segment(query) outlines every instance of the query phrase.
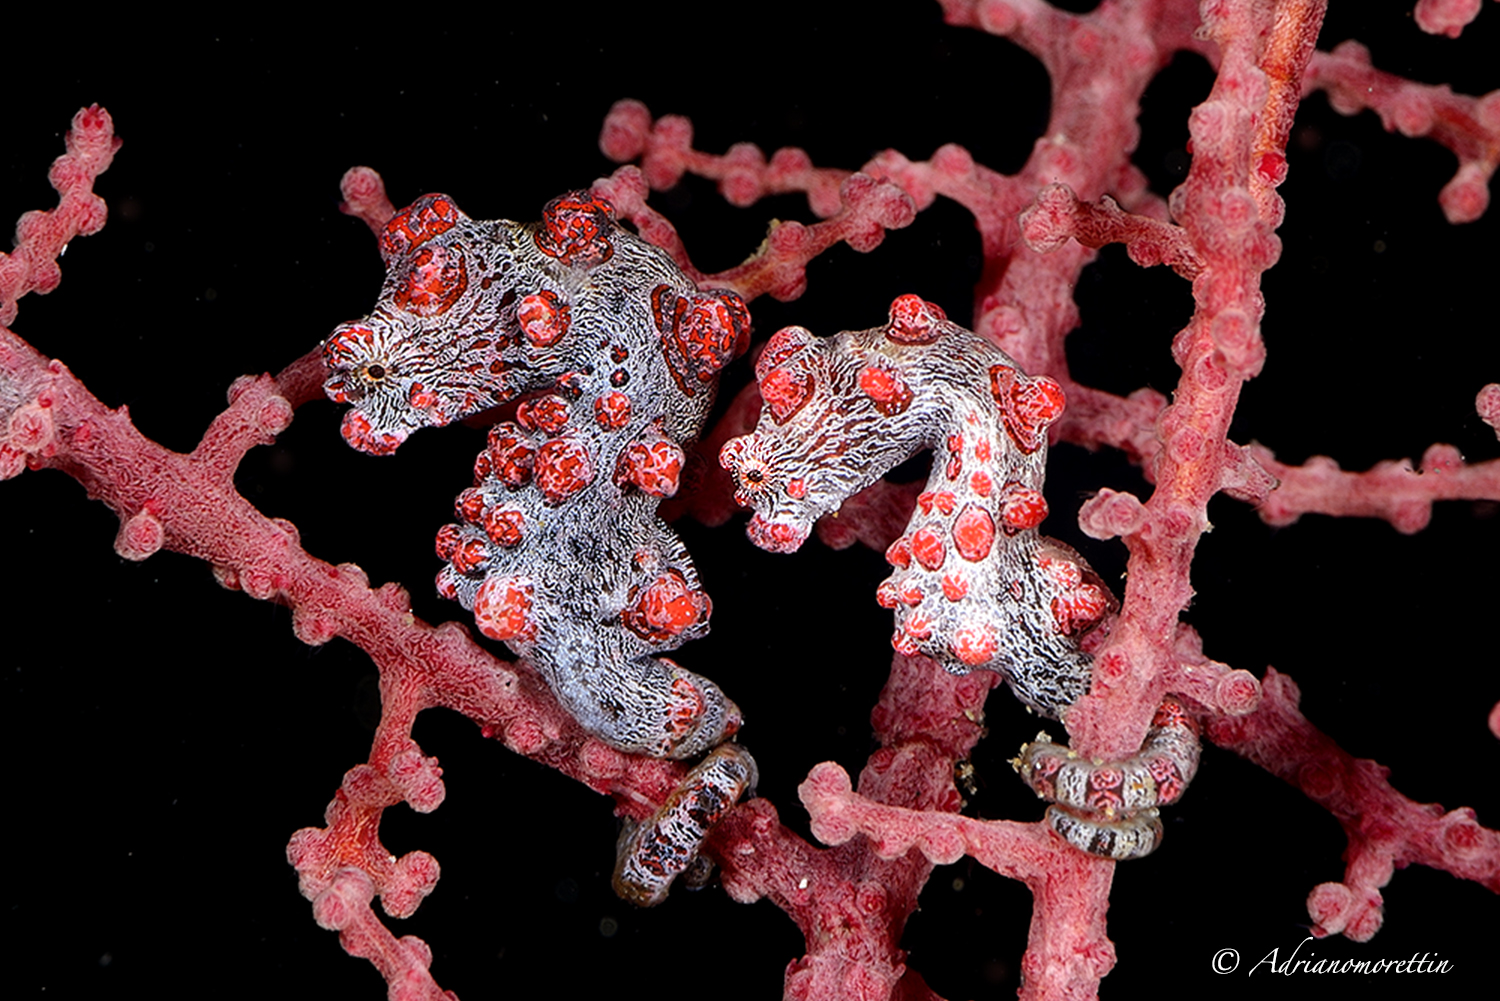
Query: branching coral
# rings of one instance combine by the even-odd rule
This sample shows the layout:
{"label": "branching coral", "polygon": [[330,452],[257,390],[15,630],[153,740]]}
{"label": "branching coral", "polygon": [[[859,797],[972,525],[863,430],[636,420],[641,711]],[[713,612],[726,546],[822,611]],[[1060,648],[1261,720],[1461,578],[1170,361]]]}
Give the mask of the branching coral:
{"label": "branching coral", "polygon": [[[450,61],[441,92],[404,80],[380,91],[378,118],[315,116],[318,141],[297,145],[286,124],[305,107],[281,101],[274,124],[205,106],[233,137],[209,137],[154,173],[119,174],[137,153],[167,141],[91,78],[131,145],[99,184],[116,216],[100,236],[76,246],[61,296],[26,302],[19,332],[63,358],[111,405],[127,402],[144,433],[184,451],[120,451],[135,465],[124,479],[93,484],[101,495],[119,488],[118,523],[31,471],[5,484],[12,636],[57,623],[40,655],[18,645],[13,730],[58,767],[24,771],[17,799],[64,829],[112,823],[91,844],[89,870],[121,888],[112,897],[44,838],[28,848],[21,947],[67,919],[89,972],[69,967],[74,994],[83,980],[193,969],[122,928],[65,904],[82,890],[102,913],[202,943],[195,949],[251,976],[289,955],[327,966],[301,974],[310,991],[355,969],[306,920],[305,904],[259,885],[290,877],[277,853],[289,830],[307,823],[364,741],[349,704],[367,667],[349,646],[322,646],[314,659],[291,638],[282,612],[208,588],[200,572],[164,551],[189,537],[183,516],[218,536],[224,548],[198,554],[244,570],[221,576],[256,597],[305,589],[327,615],[295,613],[290,624],[304,641],[340,632],[409,637],[374,643],[386,713],[367,765],[351,770],[329,816],[332,838],[295,845],[322,884],[318,917],[389,975],[430,968],[461,994],[523,972],[559,938],[583,992],[659,990],[659,978],[620,974],[659,957],[671,971],[709,963],[719,983],[774,993],[781,971],[753,969],[781,917],[708,897],[669,901],[667,908],[635,913],[609,899],[609,810],[577,786],[516,761],[473,728],[448,729],[426,712],[416,736],[421,750],[404,738],[418,708],[438,702],[487,720],[485,732],[600,789],[612,788],[624,813],[643,817],[681,779],[671,764],[644,765],[589,741],[524,672],[507,673],[453,629],[425,630],[413,614],[444,618],[443,604],[415,593],[410,607],[394,587],[369,590],[365,576],[420,585],[433,571],[431,540],[481,443],[457,426],[453,445],[379,461],[382,470],[313,443],[338,432],[327,407],[299,411],[295,424],[277,400],[300,406],[324,374],[297,367],[236,386],[233,403],[185,463],[198,431],[223,407],[213,397],[245,370],[281,369],[341,320],[362,314],[378,281],[378,263],[308,177],[323,176],[322,191],[350,160],[374,162],[402,200],[441,184],[486,216],[524,217],[601,169],[563,136],[589,132],[551,102],[492,131],[453,101],[469,68]],[[1301,497],[1272,516],[1376,512],[1416,536],[1398,536],[1386,524],[1308,518],[1273,533],[1236,501],[1215,500],[1187,534],[1197,537],[1186,629],[1175,625],[1187,581],[1150,600],[1128,672],[1071,740],[1113,755],[1139,748],[1158,691],[1177,691],[1212,716],[1209,735],[1291,780],[1316,802],[1209,747],[1203,774],[1168,819],[1167,849],[1116,874],[1112,865],[1083,858],[1031,821],[1041,813],[1003,763],[1036,729],[1000,694],[986,702],[990,675],[954,678],[902,656],[871,720],[880,744],[857,792],[838,765],[813,770],[802,798],[815,817],[816,848],[776,823],[801,826],[790,787],[823,759],[854,771],[869,749],[863,718],[888,651],[874,587],[888,571],[878,554],[809,547],[790,562],[684,527],[715,599],[717,635],[695,644],[695,662],[733,691],[760,734],[797,734],[769,759],[754,734],[763,798],[731,813],[710,840],[738,900],[767,895],[795,917],[807,956],[793,963],[786,986],[920,996],[1009,992],[1022,968],[1033,992],[1071,983],[1086,989],[1116,962],[1106,991],[1142,976],[1193,990],[1228,984],[1208,967],[1215,949],[1291,949],[1310,885],[1314,921],[1363,939],[1385,893],[1387,925],[1357,954],[1403,958],[1407,946],[1478,964],[1465,936],[1495,905],[1478,883],[1435,886],[1431,905],[1399,897],[1425,885],[1419,872],[1382,887],[1394,866],[1445,860],[1457,873],[1483,883],[1491,836],[1462,811],[1422,810],[1396,794],[1468,804],[1490,820],[1489,792],[1469,777],[1495,751],[1483,724],[1497,698],[1468,670],[1492,652],[1472,626],[1494,602],[1484,507],[1429,503],[1440,498],[1487,498],[1485,448],[1494,448],[1491,347],[1462,341],[1468,325],[1451,303],[1481,289],[1491,218],[1448,232],[1439,219],[1411,226],[1390,214],[1431,207],[1451,168],[1391,177],[1373,120],[1328,116],[1314,97],[1289,147],[1282,262],[1266,278],[1268,348],[1262,368],[1252,324],[1204,322],[1178,353],[1217,352],[1258,377],[1245,385],[1229,441],[1239,446],[1213,458],[1219,486],[1238,497]],[[1047,504],[1054,513],[1044,529],[1082,550],[1111,586],[1122,566],[1091,537],[1122,536],[1138,550],[1183,537],[1152,485],[1182,484],[1184,429],[1153,424],[1178,375],[1155,359],[1186,316],[1163,318],[1143,307],[1166,288],[1107,248],[1095,267],[1072,240],[1121,240],[1144,263],[1154,255],[1199,279],[1214,266],[1201,241],[1175,236],[1164,213],[1174,139],[1130,165],[1136,93],[1161,65],[1113,47],[1108,18],[1163,14],[1158,36],[1212,57],[1214,42],[1190,38],[1193,5],[1108,5],[1087,19],[1054,15],[1040,4],[992,3],[949,10],[1031,47],[1053,77],[1053,120],[1026,166],[987,144],[1012,123],[973,112],[990,79],[955,74],[1005,44],[960,30],[825,23],[836,43],[815,49],[792,93],[859,80],[853,92],[883,107],[869,122],[856,102],[838,101],[854,149],[806,102],[794,112],[823,124],[824,135],[789,130],[806,158],[764,160],[817,190],[814,211],[840,211],[832,227],[779,225],[740,283],[761,336],[793,321],[821,331],[877,325],[896,294],[917,293],[1004,348],[1028,373],[1053,377],[1069,400],[1058,430],[1063,441],[1120,449],[1146,477],[1058,446],[1051,452]],[[610,99],[633,92],[654,106],[690,112],[701,134],[692,145],[718,150],[747,137],[773,144],[788,132],[754,118],[770,97],[763,81],[733,100],[712,89],[700,105],[667,55],[698,36],[616,26],[639,59],[627,85],[591,98],[587,116],[601,116]],[[706,272],[729,273],[758,237],[690,178],[665,197],[653,195]],[[921,492],[906,482],[861,498],[818,536],[886,543]],[[1399,466],[1356,480],[1332,473],[1350,497],[1378,485],[1386,497],[1342,503],[1318,486],[1328,469],[1296,463],[1327,451],[1350,469],[1455,441],[1475,461],[1460,467],[1449,450],[1429,453],[1420,476]],[[1021,877],[1050,905],[1038,907],[1029,955],[1019,963],[1023,930],[993,924],[1010,910],[1023,926],[1025,897],[1009,901],[984,868],[942,869],[966,851],[983,865]],[[692,170],[724,173],[726,195],[742,202],[784,188],[750,186],[758,165],[743,146],[723,160],[697,153]],[[42,456],[49,436],[46,410],[15,387],[5,406],[20,414],[6,429],[26,456]],[[1361,30],[1377,67],[1481,91],[1461,67],[1392,62],[1392,50]],[[922,117],[891,92],[892,66],[908,95],[952,85],[963,115]],[[445,871],[408,926],[439,953],[384,931],[368,908],[378,891],[391,913],[409,913]],[[485,206],[498,164],[546,150],[535,181],[503,177],[504,203]],[[236,208],[211,206],[263,152],[275,152],[259,188],[238,184]],[[226,873],[254,884],[236,896],[275,897],[272,922],[229,901]],[[864,162],[872,142],[894,141],[911,157],[882,153],[866,168],[869,183],[820,165]],[[1461,164],[1483,163],[1484,114],[1468,113]],[[867,258],[816,252],[849,238],[869,250],[874,233],[908,220]],[[157,224],[174,203],[195,219],[191,253],[178,231]],[[7,152],[7,180],[38,176],[45,159]],[[1244,715],[1256,692],[1217,661],[1258,672],[1269,659],[1258,708]],[[654,240],[665,232],[643,203],[620,210]],[[1351,834],[1347,873],[1335,861],[1340,845],[1323,803]],[[1325,174],[1345,187],[1298,198],[1297,184]],[[713,37],[749,58],[755,29]],[[1395,769],[1388,782],[1328,741]],[[464,853],[438,832],[471,831],[480,849]],[[1134,567],[1125,583],[1125,621],[1133,595],[1151,589]],[[358,559],[364,569],[302,560],[300,543],[331,560]],[[475,156],[471,125],[507,157]],[[980,224],[978,243],[964,246],[962,204]],[[903,133],[897,121],[930,121],[945,135]],[[808,294],[787,308],[766,302],[806,282]],[[96,444],[127,433],[104,411]],[[1108,927],[1088,908],[1115,887]],[[1248,184],[1254,212],[1276,214],[1270,196]],[[51,434],[77,449],[77,426],[52,421]],[[944,264],[893,273],[892,262],[929,257]],[[712,576],[756,581],[754,595],[741,595]],[[1077,491],[1098,492],[1074,532]],[[416,830],[402,800],[421,810],[444,804]],[[690,500],[707,514],[714,484],[697,485]],[[236,489],[282,523],[238,509]],[[1194,137],[1193,158],[1233,157]],[[1005,90],[1003,108],[1021,124],[1024,102]],[[720,259],[695,219],[722,231]],[[979,280],[970,317],[961,271]],[[868,73],[869,52],[883,52],[878,87]],[[1234,199],[1204,207],[1210,229]],[[1018,215],[1054,182],[1023,230]],[[803,210],[790,198],[753,218]],[[593,96],[598,73],[566,81]],[[1176,964],[1135,962],[1160,955],[1164,935]],[[361,130],[401,141],[362,147]],[[1102,375],[1086,346],[1120,366]],[[1442,728],[1440,764],[1432,764],[1432,730]],[[590,964],[579,955],[585,940],[605,957]],[[714,454],[729,435],[722,428],[704,449]],[[1334,236],[1296,229],[1313,218]]]}

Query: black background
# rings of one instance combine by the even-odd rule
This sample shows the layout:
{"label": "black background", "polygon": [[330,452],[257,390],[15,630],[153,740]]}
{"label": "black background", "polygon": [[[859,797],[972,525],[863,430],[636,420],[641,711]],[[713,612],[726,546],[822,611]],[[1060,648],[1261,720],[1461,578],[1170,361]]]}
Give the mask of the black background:
{"label": "black background", "polygon": [[[372,303],[383,272],[368,230],[337,212],[339,176],[354,163],[380,170],[398,207],[425,191],[446,190],[474,218],[534,219],[547,198],[612,170],[595,145],[604,112],[621,96],[693,118],[699,148],[804,146],[818,165],[854,168],[887,146],[918,160],[955,141],[995,170],[1018,170],[1048,119],[1047,77],[1037,60],[1005,41],[943,24],[933,3],[875,16],[860,4],[737,6],[733,21],[686,6],[592,14],[563,4],[462,16],[445,6],[341,25],[291,17],[236,24],[69,19],[42,33],[7,32],[9,94],[0,154],[0,220],[56,204],[44,177],[73,112],[92,101],[108,107],[126,144],[97,186],[112,210],[104,232],[70,246],[57,293],[23,300],[15,329],[169,448],[190,451],[238,374],[278,369]],[[376,706],[372,664],[348,643],[310,649],[293,639],[287,610],[216,588],[206,566],[168,552],[130,564],[114,555],[115,517],[62,475],[30,472],[0,486],[0,670],[6,758],[4,950],[10,997],[383,996],[379,976],[315,925],[282,852],[295,828],[317,824],[345,769],[365,759]],[[1385,134],[1372,114],[1341,118],[1317,95],[1303,107],[1291,149],[1283,259],[1266,277],[1268,366],[1245,390],[1233,436],[1266,444],[1291,463],[1327,453],[1352,470],[1451,441],[1473,462],[1500,455],[1471,401],[1500,371],[1493,307],[1498,209],[1475,225],[1448,227],[1435,202],[1455,159],[1433,143]],[[1410,538],[1379,522],[1312,517],[1278,530],[1221,496],[1194,566],[1192,620],[1212,657],[1260,673],[1270,663],[1301,684],[1304,712],[1351,753],[1390,765],[1395,786],[1418,801],[1475,806],[1483,823],[1500,825],[1499,748],[1484,719],[1500,695],[1494,640],[1500,530],[1495,503],[1441,503],[1426,531]],[[607,800],[486,740],[469,721],[435,710],[420,717],[415,737],[444,767],[448,801],[430,817],[387,811],[385,844],[436,854],[444,877],[415,917],[392,925],[429,941],[436,980],[462,997],[776,997],[801,935],[773,905],[736,906],[716,888],[638,912],[609,892],[615,825]],[[1275,946],[1285,955],[1305,936],[1307,891],[1342,874],[1343,833],[1326,813],[1254,766],[1210,748],[1195,787],[1169,817],[1165,850],[1119,869],[1108,922],[1121,959],[1104,997],[1152,989],[1253,997],[1328,989],[1328,982],[1243,973]],[[743,736],[786,823],[807,834],[795,787],[814,763],[832,759],[856,773],[871,747],[868,713],[887,671],[889,619],[870,599],[886,565],[873,551],[761,553],[737,529],[680,525],[715,603],[714,635],[681,651],[683,663],[718,680],[748,714]],[[340,442],[336,407],[311,404],[274,447],[254,450],[239,471],[240,490],[267,514],[292,519],[311,554],[405,584],[429,622],[464,616],[432,593],[432,537],[462,487],[482,433],[459,427],[416,435],[394,459],[359,456]],[[802,301],[753,304],[758,339],[793,321],[822,333],[877,324],[894,295],[915,291],[967,322],[980,247],[967,213],[943,200],[867,257],[841,246],[815,260]],[[935,872],[903,942],[915,967],[947,998],[1012,997],[1030,913],[1026,890],[966,860]],[[1140,271],[1114,247],[1081,277],[1082,328],[1068,342],[1075,377],[1116,392],[1175,384],[1168,345],[1191,311],[1188,285],[1163,269]],[[1384,930],[1367,946],[1337,938],[1304,946],[1320,956],[1402,960],[1426,952],[1455,964],[1442,988],[1491,984],[1500,904],[1484,888],[1417,866],[1391,882]],[[1457,42],[1420,34],[1401,3],[1343,4],[1329,13],[1320,48],[1358,36],[1382,68],[1477,95],[1493,87],[1500,12],[1488,8]],[[753,251],[771,218],[811,219],[800,197],[732,210],[702,181],[653,198],[678,225],[701,268],[721,270]],[[1078,545],[1107,580],[1118,581],[1124,548],[1079,536],[1075,509],[1097,488],[1149,489],[1119,456],[1059,446],[1051,462],[1048,532]],[[1213,83],[1206,63],[1184,55],[1147,92],[1137,163],[1163,195],[1184,176],[1187,111]],[[1004,762],[1037,726],[1007,694],[992,698],[971,814],[1031,820],[1040,810]],[[1405,995],[1419,983],[1393,975],[1345,985]],[[1208,963],[1225,946],[1245,957],[1239,974],[1216,977]]]}

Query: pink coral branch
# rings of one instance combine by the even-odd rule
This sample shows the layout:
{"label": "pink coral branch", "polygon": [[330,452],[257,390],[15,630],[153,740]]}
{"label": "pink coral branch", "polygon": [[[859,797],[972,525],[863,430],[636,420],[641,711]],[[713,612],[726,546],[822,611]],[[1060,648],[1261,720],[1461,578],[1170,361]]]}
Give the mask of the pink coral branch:
{"label": "pink coral branch", "polygon": [[930,810],[916,810],[881,804],[853,792],[848,774],[834,763],[816,765],[798,792],[811,817],[814,834],[826,844],[842,845],[863,834],[877,856],[894,860],[915,851],[934,864],[950,864],[967,854],[995,872],[1024,882],[1033,893],[1034,903],[1028,949],[1023,964],[1022,998],[1085,997],[1096,993],[1098,982],[1115,964],[1114,947],[1105,934],[1105,916],[1114,864],[1071,850],[1042,823],[986,821]]}
{"label": "pink coral branch", "polygon": [[1273,228],[1281,219],[1280,201],[1271,189],[1280,179],[1262,168],[1285,138],[1301,71],[1322,20],[1323,4],[1288,2],[1275,9],[1231,4],[1206,7],[1204,33],[1217,42],[1223,55],[1213,93],[1190,117],[1195,159],[1187,180],[1173,195],[1173,211],[1205,264],[1194,285],[1196,314],[1174,343],[1174,355],[1183,371],[1172,405],[1163,412],[1157,427],[1164,444],[1155,463],[1156,488],[1123,538],[1130,552],[1125,600],[1119,622],[1096,660],[1093,689],[1068,715],[1069,730],[1079,753],[1118,761],[1139,747],[1150,715],[1166,692],[1163,683],[1177,617],[1190,598],[1189,570],[1198,539],[1207,526],[1206,505],[1220,486],[1226,464],[1227,431],[1243,382],[1258,373],[1265,354],[1258,327],[1263,307],[1258,278],[1280,252]]}
{"label": "pink coral branch", "polygon": [[1413,13],[1415,21],[1422,30],[1431,34],[1444,34],[1451,38],[1458,38],[1463,28],[1474,20],[1479,14],[1482,0],[1417,0]]}
{"label": "pink coral branch", "polygon": [[1202,260],[1181,228],[1154,218],[1123,212],[1112,198],[1104,196],[1097,206],[1083,203],[1065,185],[1050,185],[1038,192],[1034,205],[1024,211],[1019,218],[1023,237],[1034,251],[1046,253],[1056,249],[1070,238],[1087,247],[1097,249],[1109,243],[1124,243],[1131,260],[1144,267],[1165,264],[1190,281],[1203,269]]}
{"label": "pink coral branch", "polygon": [[1488,184],[1500,162],[1500,90],[1478,97],[1454,94],[1448,86],[1435,86],[1416,83],[1373,68],[1368,47],[1352,40],[1343,42],[1330,53],[1318,52],[1308,65],[1305,90],[1325,90],[1334,109],[1349,116],[1367,108],[1376,111],[1387,131],[1398,131],[1405,136],[1430,138],[1452,151],[1459,159],[1459,168],[1438,197],[1449,223],[1471,222],[1482,216],[1489,204]]}
{"label": "pink coral branch", "polygon": [[842,188],[851,171],[815,167],[805,151],[795,148],[778,149],[769,160],[754,143],[737,143],[721,157],[692,149],[693,129],[690,119],[672,114],[654,120],[645,103],[628,99],[616,102],[604,120],[599,147],[609,159],[622,163],[638,159],[650,189],[664,190],[675,186],[686,172],[718,181],[720,194],[732,205],[744,208],[769,195],[793,192],[806,193],[813,213],[826,219],[839,213],[844,203]]}
{"label": "pink coral branch", "polygon": [[1215,719],[1207,731],[1214,742],[1249,759],[1298,788],[1337,817],[1349,838],[1345,881],[1318,885],[1309,896],[1308,907],[1318,935],[1343,934],[1354,941],[1368,941],[1384,921],[1381,891],[1397,869],[1414,862],[1446,871],[1500,893],[1500,833],[1479,825],[1471,808],[1444,811],[1438,804],[1417,804],[1396,791],[1388,782],[1389,769],[1369,760],[1355,759],[1305,719],[1298,708],[1301,692],[1291,679],[1269,668],[1262,685],[1263,697],[1253,714]]}
{"label": "pink coral branch", "polygon": [[108,168],[122,141],[114,136],[110,115],[96,104],[78,111],[65,138],[67,153],[55,160],[48,175],[50,183],[59,194],[59,204],[55,210],[26,212],[16,225],[16,246],[9,255],[0,252],[0,327],[14,323],[18,299],[29,292],[44,294],[54,290],[62,279],[56,262],[73,238],[99,232],[107,219],[107,205],[91,190],[95,179]]}
{"label": "pink coral branch", "polygon": [[642,238],[668,251],[683,272],[705,289],[729,289],[749,302],[765,293],[782,302],[796,299],[806,291],[806,263],[838,242],[846,242],[855,250],[866,254],[880,245],[887,230],[903,228],[913,221],[916,210],[909,197],[894,185],[860,174],[847,175],[838,186],[839,209],[824,220],[809,226],[789,221],[774,224],[760,249],[741,265],[716,274],[706,274],[693,266],[674,226],[645,203],[647,173],[628,165],[594,184],[594,193],[610,200],[621,217],[635,223]]}
{"label": "pink coral branch", "polygon": [[1317,455],[1298,467],[1277,462],[1269,449],[1252,445],[1256,461],[1279,482],[1259,505],[1260,516],[1270,525],[1293,524],[1304,512],[1350,517],[1381,518],[1406,535],[1425,529],[1430,520],[1434,500],[1500,500],[1500,459],[1467,465],[1455,447],[1440,444],[1429,447],[1416,467],[1408,460],[1384,461],[1361,473],[1344,472],[1333,459]]}

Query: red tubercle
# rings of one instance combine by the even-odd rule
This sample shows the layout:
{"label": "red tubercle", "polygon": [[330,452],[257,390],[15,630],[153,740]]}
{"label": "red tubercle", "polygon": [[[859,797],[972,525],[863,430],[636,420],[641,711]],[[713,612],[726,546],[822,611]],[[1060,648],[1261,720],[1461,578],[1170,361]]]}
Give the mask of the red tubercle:
{"label": "red tubercle", "polygon": [[538,488],[549,505],[558,505],[587,487],[593,480],[595,473],[592,458],[585,443],[580,439],[572,437],[553,438],[542,444],[536,453],[534,463],[534,476]]}
{"label": "red tubercle", "polygon": [[[493,427],[489,433],[488,450],[480,457],[488,456],[489,473],[511,490],[520,488],[531,482],[533,476],[537,451],[517,424],[506,422]],[[476,462],[476,474],[480,471]]]}
{"label": "red tubercle", "polygon": [[460,520],[469,524],[479,524],[484,513],[485,507],[485,498],[479,489],[470,487],[460,492],[455,501],[455,514]]}
{"label": "red tubercle", "polygon": [[945,312],[935,304],[926,301],[915,295],[907,294],[897,297],[891,304],[886,334],[890,340],[907,345],[924,345],[933,343],[942,335],[947,318]]}
{"label": "red tubercle", "polygon": [[858,377],[858,383],[862,392],[873,401],[878,411],[887,416],[894,416],[908,409],[913,399],[913,394],[898,370],[882,365],[869,365],[862,369]]}
{"label": "red tubercle", "polygon": [[779,425],[785,423],[805,406],[814,393],[816,382],[812,373],[791,368],[778,368],[770,370],[760,381],[759,388],[762,399],[774,423]]}
{"label": "red tubercle", "polygon": [[442,194],[430,194],[419,198],[388,221],[379,239],[379,248],[382,258],[388,265],[399,256],[409,253],[417,247],[452,228],[464,216],[453,201]]}
{"label": "red tubercle", "polygon": [[665,358],[678,386],[689,397],[711,382],[723,367],[748,348],[750,324],[748,308],[738,295],[728,291],[677,293],[669,285],[656,286],[651,295],[652,314],[660,336]]}
{"label": "red tubercle", "polygon": [[910,552],[925,569],[932,571],[940,569],[946,560],[946,548],[939,530],[931,526],[918,529],[911,537]]}
{"label": "red tubercle", "polygon": [[456,572],[464,576],[479,576],[488,564],[488,548],[482,540],[475,538],[467,538],[458,544],[450,560],[451,565]]}
{"label": "red tubercle", "polygon": [[952,537],[956,549],[965,560],[976,562],[988,557],[993,546],[995,535],[994,517],[980,505],[968,504],[953,523]]}
{"label": "red tubercle", "polygon": [[449,311],[468,289],[468,274],[465,256],[460,246],[425,246],[412,255],[405,282],[394,291],[392,298],[398,308],[423,317],[437,316]]}
{"label": "red tubercle", "polygon": [[1065,396],[1060,385],[1048,377],[1027,377],[1011,366],[997,365],[990,369],[992,393],[1001,411],[1003,423],[1012,440],[1025,454],[1033,453],[1045,443],[1045,429],[1062,415],[1065,404]]}
{"label": "red tubercle", "polygon": [[497,505],[484,510],[482,516],[482,524],[487,536],[497,545],[507,548],[518,546],[523,540],[525,527],[524,513],[518,509],[501,507]]}
{"label": "red tubercle", "polygon": [[534,233],[534,241],[539,250],[566,265],[580,264],[590,266],[604,263],[612,257],[614,248],[608,237],[614,226],[613,208],[606,200],[591,196],[587,191],[575,191],[553,199],[544,207],[541,226]]}
{"label": "red tubercle", "polygon": [[523,428],[529,431],[541,430],[550,435],[556,435],[565,428],[569,420],[569,407],[565,401],[554,395],[548,395],[531,400],[523,401],[518,407],[516,413],[516,422]]}
{"label": "red tubercle", "polygon": [[516,314],[517,322],[532,347],[543,348],[550,347],[559,342],[569,329],[571,318],[571,307],[553,290],[543,290],[523,297],[518,304]]}
{"label": "red tubercle", "polygon": [[597,423],[607,430],[619,430],[629,423],[631,415],[631,403],[629,397],[618,391],[611,391],[596,399],[594,406],[594,414]]}
{"label": "red tubercle", "polygon": [[678,445],[665,439],[632,442],[620,455],[614,473],[614,481],[618,486],[633,485],[645,493],[660,497],[672,497],[677,493],[686,456]]}
{"label": "red tubercle", "polygon": [[535,624],[531,616],[533,593],[533,585],[528,578],[521,577],[487,578],[479,587],[475,595],[473,613],[476,625],[484,635],[500,641],[529,640],[535,636]]}
{"label": "red tubercle", "polygon": [[987,624],[966,624],[955,631],[952,646],[953,653],[964,664],[974,667],[981,666],[993,660],[1000,646],[994,632]]}
{"label": "red tubercle", "polygon": [[632,603],[620,612],[623,625],[633,633],[650,643],[662,643],[708,620],[711,613],[711,602],[704,592],[690,587],[682,573],[676,570],[669,570],[646,587],[632,590],[626,599]]}
{"label": "red tubercle", "polygon": [[1048,507],[1044,497],[1040,492],[1016,481],[1008,482],[1000,495],[999,508],[1002,528],[1008,535],[1039,526],[1048,516]]}
{"label": "red tubercle", "polygon": [[446,562],[452,559],[462,541],[462,532],[458,525],[448,524],[441,527],[436,534],[435,543],[435,551],[438,558]]}

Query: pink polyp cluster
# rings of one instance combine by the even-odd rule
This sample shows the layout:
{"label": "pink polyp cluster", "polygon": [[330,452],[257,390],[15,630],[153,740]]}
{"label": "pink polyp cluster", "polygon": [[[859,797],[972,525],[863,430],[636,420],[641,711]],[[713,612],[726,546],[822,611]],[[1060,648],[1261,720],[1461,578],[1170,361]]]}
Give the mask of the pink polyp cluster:
{"label": "pink polyp cluster", "polygon": [[1168,697],[1158,708],[1139,754],[1121,762],[1090,762],[1041,733],[1035,741],[1023,746],[1015,764],[1022,777],[1038,796],[1051,804],[1045,817],[1052,829],[1076,848],[1099,856],[1121,860],[1146,856],[1159,845],[1163,832],[1157,808],[1178,801],[1197,770],[1200,752],[1197,726],[1178,699]]}
{"label": "pink polyp cluster", "polygon": [[1109,613],[1114,599],[1077,553],[1036,533],[1048,510],[1042,494],[1048,427],[1063,413],[1063,391],[1053,379],[1028,377],[1008,355],[947,319],[941,309],[911,294],[895,299],[886,326],[819,339],[800,327],[786,328],[772,337],[756,366],[764,410],[755,433],[728,441],[719,459],[735,478],[738,501],[755,509],[748,535],[760,547],[785,553],[801,546],[816,520],[924,448],[935,451],[932,472],[906,530],[886,551],[894,572],[877,590],[878,602],[895,612],[894,648],[905,655],[928,655],[956,674],[979,668],[1001,672],[1024,703],[1055,719],[1089,688],[1090,659],[1077,642]]}
{"label": "pink polyp cluster", "polygon": [[447,195],[427,195],[389,219],[379,240],[388,273],[380,299],[370,315],[339,327],[324,345],[329,397],[352,404],[342,428],[350,445],[375,455],[391,452],[415,429],[443,424],[510,403],[512,417],[494,425],[474,466],[474,483],[455,500],[456,521],[437,532],[438,591],[472,610],[477,628],[535,664],[574,718],[616,749],[662,757],[691,758],[718,744],[739,729],[740,712],[715,684],[656,655],[706,633],[711,606],[684,545],[655,515],[659,501],[676,493],[685,460],[683,445],[698,435],[712,401],[718,371],[748,346],[749,315],[738,295],[697,289],[661,251],[617,226],[610,204],[583,191],[553,199],[539,224],[471,221]]}

